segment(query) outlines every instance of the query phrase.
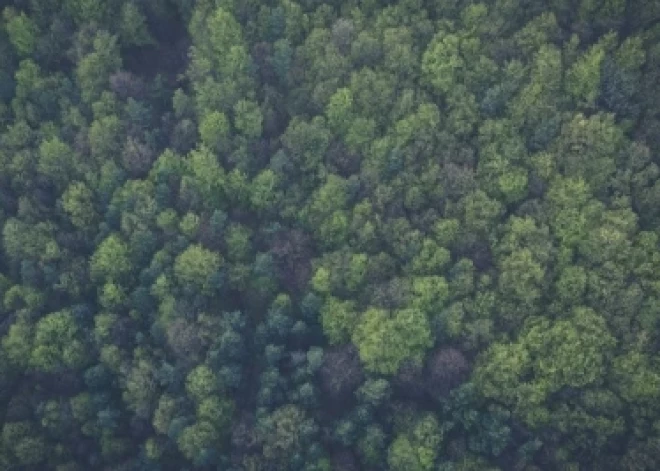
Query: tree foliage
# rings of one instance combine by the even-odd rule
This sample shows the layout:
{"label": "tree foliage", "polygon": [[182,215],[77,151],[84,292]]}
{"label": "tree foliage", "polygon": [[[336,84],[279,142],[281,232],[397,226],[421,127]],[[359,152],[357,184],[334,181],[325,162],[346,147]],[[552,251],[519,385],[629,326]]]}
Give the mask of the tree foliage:
{"label": "tree foliage", "polygon": [[248,1],[13,0],[3,3],[0,31],[0,469],[271,470],[655,470],[660,468],[660,249],[660,98],[660,9],[653,0],[353,1],[292,0]]}

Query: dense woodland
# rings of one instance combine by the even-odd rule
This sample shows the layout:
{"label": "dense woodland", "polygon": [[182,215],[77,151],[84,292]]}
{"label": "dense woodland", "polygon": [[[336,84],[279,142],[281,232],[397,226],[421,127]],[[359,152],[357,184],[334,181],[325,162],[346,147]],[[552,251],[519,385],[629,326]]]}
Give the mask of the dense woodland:
{"label": "dense woodland", "polygon": [[13,0],[0,17],[0,470],[443,471],[660,470],[660,1],[651,0]]}

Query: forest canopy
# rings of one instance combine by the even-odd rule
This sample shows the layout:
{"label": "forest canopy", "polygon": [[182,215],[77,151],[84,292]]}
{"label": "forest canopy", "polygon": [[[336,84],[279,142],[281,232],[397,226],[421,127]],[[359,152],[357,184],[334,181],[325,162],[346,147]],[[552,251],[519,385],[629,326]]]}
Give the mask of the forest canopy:
{"label": "forest canopy", "polygon": [[660,1],[633,0],[12,0],[0,11],[0,470],[48,470],[397,471],[657,471],[660,464]]}

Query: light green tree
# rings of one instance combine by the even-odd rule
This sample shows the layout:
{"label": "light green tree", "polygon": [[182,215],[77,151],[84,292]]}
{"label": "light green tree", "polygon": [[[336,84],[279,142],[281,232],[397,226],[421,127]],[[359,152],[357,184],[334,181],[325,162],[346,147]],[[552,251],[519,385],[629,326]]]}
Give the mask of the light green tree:
{"label": "light green tree", "polygon": [[5,21],[5,27],[11,43],[21,56],[29,56],[35,49],[40,32],[37,26],[33,20],[23,12],[17,12],[14,8],[8,7],[3,10],[3,17]]}
{"label": "light green tree", "polygon": [[[515,343],[496,343],[480,356],[474,375],[475,384],[484,396],[498,400],[511,407],[515,414],[532,427],[552,426],[561,428],[562,414],[553,415],[553,410],[561,410],[569,405],[562,401],[552,401],[552,395],[563,388],[572,388],[580,394],[602,385],[613,347],[616,341],[609,331],[604,319],[589,308],[577,307],[569,318],[554,321],[541,317],[530,318],[526,323],[522,333]],[[591,427],[595,427],[599,421],[592,421]],[[608,434],[617,431],[613,428]],[[598,433],[604,433],[599,427]]]}
{"label": "light green tree", "polygon": [[79,62],[76,69],[76,76],[80,87],[83,100],[87,103],[90,104],[98,98],[103,90],[109,85],[109,76],[121,68],[122,62],[121,57],[116,37],[102,31],[98,33],[93,43],[94,49],[91,53],[83,57]]}
{"label": "light green tree", "polygon": [[88,361],[86,347],[83,341],[83,335],[72,314],[66,310],[49,314],[40,320],[36,325],[32,352],[28,364],[33,368],[46,372],[53,373],[67,368],[78,369]]}
{"label": "light green tree", "polygon": [[61,200],[63,209],[67,214],[72,224],[77,228],[83,230],[90,230],[95,229],[96,224],[98,223],[99,217],[96,206],[94,193],[82,182],[72,182],[67,188],[63,194]]}
{"label": "light green tree", "polygon": [[186,379],[186,390],[191,397],[197,402],[200,403],[205,399],[209,397],[217,391],[219,386],[217,377],[209,367],[205,365],[199,365],[192,370],[188,375]]}
{"label": "light green tree", "polygon": [[177,440],[178,447],[185,457],[193,462],[197,462],[201,460],[204,452],[217,446],[220,437],[214,426],[210,423],[205,421],[200,421],[183,429]]}
{"label": "light green tree", "polygon": [[247,100],[240,100],[234,107],[234,125],[238,131],[248,138],[255,139],[261,136],[262,130],[263,116],[262,112],[257,103]]}
{"label": "light green tree", "polygon": [[325,334],[331,344],[339,344],[346,343],[349,339],[359,319],[358,314],[352,301],[343,301],[334,297],[329,297],[326,301],[321,310],[321,321],[323,328]]}
{"label": "light green tree", "polygon": [[102,242],[98,246],[90,261],[90,273],[93,279],[100,280],[117,281],[121,281],[132,271],[132,266],[127,245],[118,234],[111,234]]}
{"label": "light green tree", "polygon": [[199,133],[202,141],[208,148],[217,152],[226,151],[230,148],[230,126],[229,121],[224,113],[219,111],[212,111],[205,115],[202,119],[199,126]]}
{"label": "light green tree", "polygon": [[433,344],[433,339],[427,319],[421,310],[412,308],[399,310],[391,313],[381,309],[369,308],[363,315],[352,336],[352,340],[357,346],[362,360],[368,370],[383,374],[392,374],[396,372],[403,361],[409,360],[420,365],[426,352]]}
{"label": "light green tree", "polygon": [[222,260],[220,255],[203,247],[199,244],[189,245],[187,249],[176,257],[174,265],[174,273],[177,281],[184,287],[195,288],[207,293],[211,288],[211,276],[220,269]]}
{"label": "light green tree", "polygon": [[414,425],[410,431],[398,435],[392,443],[388,451],[387,463],[392,471],[430,471],[434,469],[435,462],[442,439],[442,432],[436,418],[431,414],[426,414]]}

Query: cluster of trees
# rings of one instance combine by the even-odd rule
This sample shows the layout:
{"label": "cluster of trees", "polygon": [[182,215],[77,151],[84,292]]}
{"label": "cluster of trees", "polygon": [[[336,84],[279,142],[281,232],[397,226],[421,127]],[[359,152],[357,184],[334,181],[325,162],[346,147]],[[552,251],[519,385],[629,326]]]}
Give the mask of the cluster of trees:
{"label": "cluster of trees", "polygon": [[367,0],[197,0],[16,0],[2,10],[0,28],[0,469],[302,471],[660,470],[660,96],[660,4],[653,0]]}

